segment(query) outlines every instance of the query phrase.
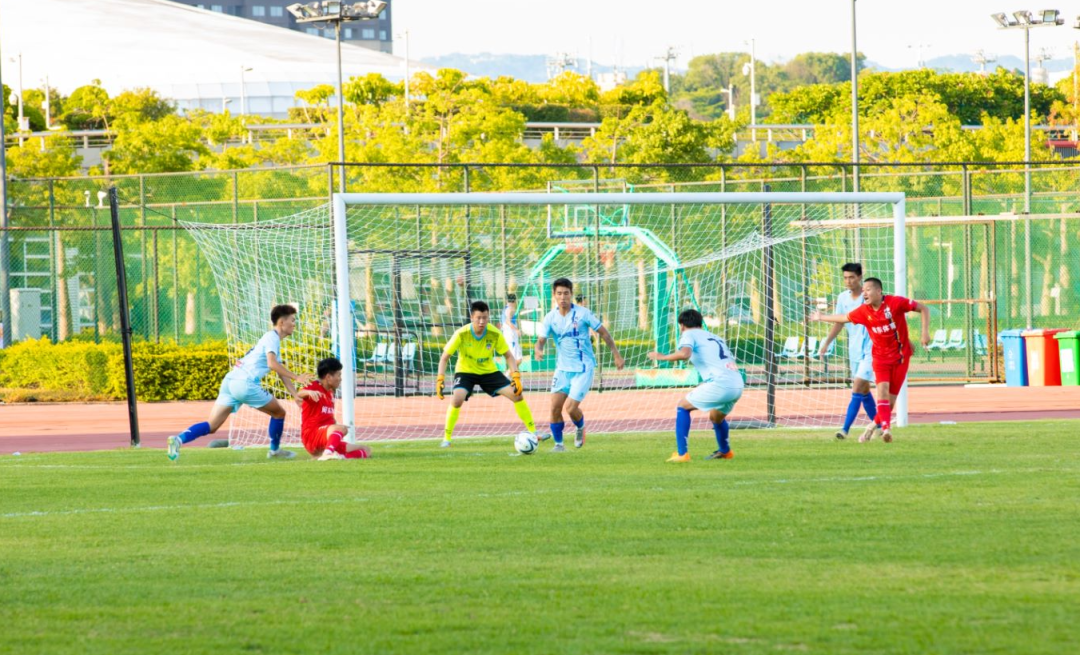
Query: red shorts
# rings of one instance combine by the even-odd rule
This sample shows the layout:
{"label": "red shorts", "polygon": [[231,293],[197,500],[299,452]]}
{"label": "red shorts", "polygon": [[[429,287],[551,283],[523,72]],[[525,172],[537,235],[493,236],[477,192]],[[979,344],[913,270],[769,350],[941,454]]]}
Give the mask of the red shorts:
{"label": "red shorts", "polygon": [[874,360],[873,367],[876,383],[888,382],[890,386],[889,391],[890,394],[898,394],[906,379],[910,361],[910,358],[905,358],[903,362],[899,362],[888,364],[880,364]]}
{"label": "red shorts", "polygon": [[326,448],[328,439],[328,429],[332,425],[325,425],[310,431],[306,431],[302,432],[302,443],[309,454],[316,456],[320,455]]}

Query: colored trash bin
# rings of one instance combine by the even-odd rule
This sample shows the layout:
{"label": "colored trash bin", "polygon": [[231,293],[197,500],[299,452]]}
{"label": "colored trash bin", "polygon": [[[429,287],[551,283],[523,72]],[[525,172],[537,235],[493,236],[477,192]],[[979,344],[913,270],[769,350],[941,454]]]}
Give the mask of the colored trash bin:
{"label": "colored trash bin", "polygon": [[1023,332],[1028,367],[1028,386],[1061,386],[1060,360],[1055,335],[1067,330],[1061,329],[1037,329]]}
{"label": "colored trash bin", "polygon": [[1080,331],[1065,331],[1053,335],[1058,343],[1061,377],[1061,385],[1066,386],[1080,386]]}
{"label": "colored trash bin", "polygon": [[1019,387],[1028,385],[1026,358],[1023,335],[1024,330],[1014,329],[999,333],[998,338],[1002,345],[1006,384],[1008,386]]}

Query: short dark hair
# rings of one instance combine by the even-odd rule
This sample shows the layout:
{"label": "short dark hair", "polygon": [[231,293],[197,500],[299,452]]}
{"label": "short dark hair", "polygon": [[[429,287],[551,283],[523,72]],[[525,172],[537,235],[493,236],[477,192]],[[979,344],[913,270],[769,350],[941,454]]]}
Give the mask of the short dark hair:
{"label": "short dark hair", "polygon": [[317,376],[320,380],[333,373],[343,370],[343,365],[337,358],[333,357],[322,359],[317,365]]}
{"label": "short dark hair", "polygon": [[681,311],[678,317],[678,323],[687,328],[702,328],[704,322],[702,314],[698,310],[691,308]]}
{"label": "short dark hair", "polygon": [[511,293],[507,295],[507,302],[516,302],[517,298],[516,294]]}
{"label": "short dark hair", "polygon": [[478,300],[474,301],[470,304],[470,314],[478,312],[489,312],[490,309],[487,303],[483,301]]}
{"label": "short dark hair", "polygon": [[879,289],[883,289],[883,285],[881,279],[874,277],[869,277],[864,280],[864,284],[870,283],[871,284],[876,285]]}
{"label": "short dark hair", "polygon": [[580,304],[584,302],[586,297],[582,294],[578,294],[575,298],[575,302],[576,302]]}
{"label": "short dark hair", "polygon": [[272,308],[270,316],[272,325],[276,325],[279,320],[286,317],[294,315],[297,313],[297,309],[291,305],[287,304],[279,304]]}
{"label": "short dark hair", "polygon": [[572,292],[573,290],[573,283],[567,278],[564,277],[556,279],[552,284],[553,291],[560,287],[566,288]]}
{"label": "short dark hair", "polygon": [[846,263],[841,267],[842,272],[851,272],[855,274],[860,277],[863,275],[863,269],[861,263]]}

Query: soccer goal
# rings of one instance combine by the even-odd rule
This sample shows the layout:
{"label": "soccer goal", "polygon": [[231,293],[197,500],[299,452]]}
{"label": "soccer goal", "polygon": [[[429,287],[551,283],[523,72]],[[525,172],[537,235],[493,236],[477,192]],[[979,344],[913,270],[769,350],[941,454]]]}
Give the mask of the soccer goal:
{"label": "soccer goal", "polygon": [[[823,358],[817,352],[830,326],[807,321],[813,309],[830,310],[842,288],[841,265],[860,261],[865,275],[882,278],[887,293],[906,294],[904,238],[905,204],[902,193],[468,193],[464,194],[335,194],[331,205],[257,224],[188,226],[215,271],[231,352],[239,355],[267,329],[267,312],[274,303],[291,302],[299,308],[297,332],[283,345],[283,359],[293,371],[313,371],[319,359],[335,354],[345,365],[340,408],[359,439],[441,438],[446,405],[434,398],[435,369],[446,338],[469,320],[469,302],[484,299],[496,326],[511,294],[517,300],[515,321],[525,350],[521,366],[526,395],[540,426],[547,426],[548,391],[556,363],[552,347],[539,362],[532,351],[543,316],[553,309],[551,282],[563,276],[573,281],[576,300],[592,309],[613,335],[627,363],[618,371],[607,348],[595,338],[598,365],[591,392],[582,405],[593,433],[669,429],[676,401],[700,381],[691,367],[649,362],[648,351],[672,352],[679,336],[678,311],[692,306],[704,314],[707,328],[725,339],[734,352],[748,387],[731,418],[736,427],[813,426],[834,428],[845,405],[850,373],[843,334]],[[464,406],[456,434],[462,436],[510,435],[520,429],[509,403],[479,395]],[[232,422],[230,439],[241,444],[266,442],[264,417],[245,409]],[[298,440],[298,411],[288,420],[286,439]],[[906,401],[901,396],[893,423],[906,422]]]}

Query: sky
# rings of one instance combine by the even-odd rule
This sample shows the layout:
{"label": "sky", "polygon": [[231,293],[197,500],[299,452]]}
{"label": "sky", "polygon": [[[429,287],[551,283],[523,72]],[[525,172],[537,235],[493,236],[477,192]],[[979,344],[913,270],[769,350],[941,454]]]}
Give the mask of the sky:
{"label": "sky", "polygon": [[[681,53],[676,65],[683,68],[692,55],[746,49],[744,41],[754,39],[757,56],[765,61],[784,61],[804,51],[849,52],[851,40],[851,0],[673,0],[669,2],[634,0],[392,0],[395,31],[409,30],[411,59],[455,53],[538,54],[568,53],[587,58],[591,46],[593,61],[636,67],[651,64],[672,45]],[[1045,7],[999,4],[992,0],[857,0],[858,49],[872,61],[891,68],[914,67],[922,59],[984,50],[988,54],[1023,56],[1023,33],[999,30],[989,14]],[[1071,2],[1047,6],[1063,10],[1066,25],[1031,30],[1032,56],[1045,46],[1056,59],[1072,55],[1073,42],[1080,37],[1080,30],[1073,29],[1080,6]],[[405,55],[402,39],[395,41],[395,54]]]}

